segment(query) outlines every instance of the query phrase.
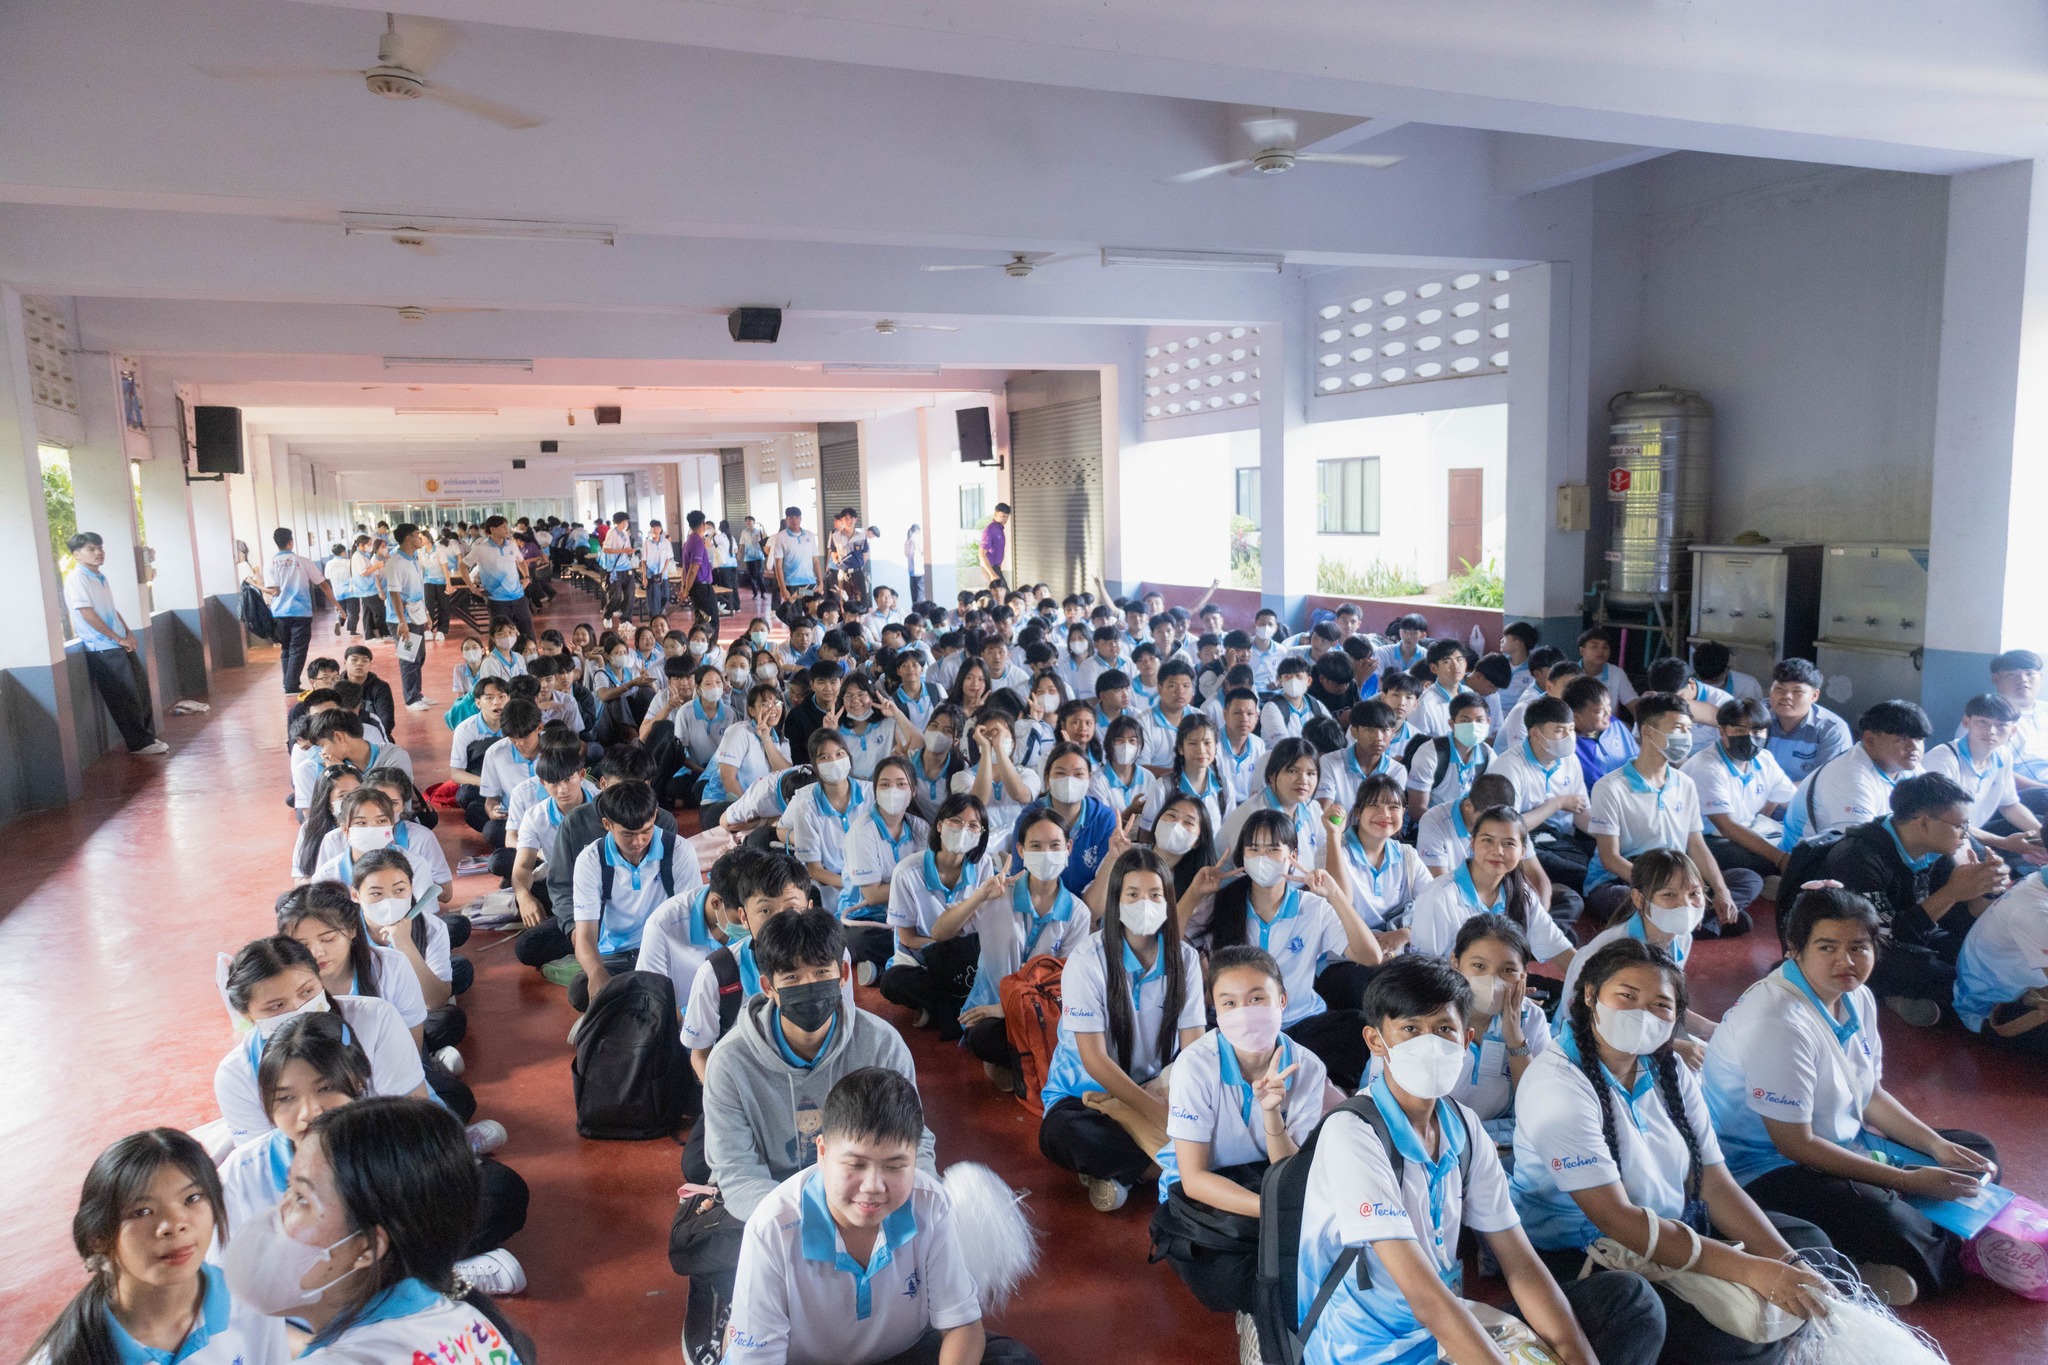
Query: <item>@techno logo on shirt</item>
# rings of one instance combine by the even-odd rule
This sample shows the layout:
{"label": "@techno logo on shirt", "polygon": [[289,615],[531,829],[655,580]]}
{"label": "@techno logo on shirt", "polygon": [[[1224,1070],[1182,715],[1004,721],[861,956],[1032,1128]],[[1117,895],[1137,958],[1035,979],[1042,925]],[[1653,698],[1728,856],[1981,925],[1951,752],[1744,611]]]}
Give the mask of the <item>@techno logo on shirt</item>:
{"label": "@techno logo on shirt", "polygon": [[1551,1159],[1551,1167],[1554,1172],[1579,1169],[1600,1164],[1600,1158],[1575,1155]]}
{"label": "@techno logo on shirt", "polygon": [[1392,1206],[1374,1201],[1368,1201],[1360,1205],[1359,1215],[1366,1218],[1379,1217],[1395,1218],[1404,1216],[1403,1210]]}
{"label": "@techno logo on shirt", "polygon": [[1799,1103],[1796,1099],[1759,1087],[1752,1090],[1752,1098],[1771,1104],[1795,1106]]}

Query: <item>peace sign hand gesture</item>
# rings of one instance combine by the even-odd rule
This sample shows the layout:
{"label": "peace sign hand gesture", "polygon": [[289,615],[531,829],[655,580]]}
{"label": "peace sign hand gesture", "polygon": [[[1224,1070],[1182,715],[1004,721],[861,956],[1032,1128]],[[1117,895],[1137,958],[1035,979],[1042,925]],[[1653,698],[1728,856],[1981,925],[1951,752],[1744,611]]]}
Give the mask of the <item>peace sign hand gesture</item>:
{"label": "peace sign hand gesture", "polygon": [[1288,1097],[1287,1080],[1299,1069],[1299,1061],[1280,1070],[1280,1053],[1277,1048],[1269,1065],[1265,1072],[1253,1082],[1254,1095],[1263,1111],[1269,1116],[1282,1114]]}

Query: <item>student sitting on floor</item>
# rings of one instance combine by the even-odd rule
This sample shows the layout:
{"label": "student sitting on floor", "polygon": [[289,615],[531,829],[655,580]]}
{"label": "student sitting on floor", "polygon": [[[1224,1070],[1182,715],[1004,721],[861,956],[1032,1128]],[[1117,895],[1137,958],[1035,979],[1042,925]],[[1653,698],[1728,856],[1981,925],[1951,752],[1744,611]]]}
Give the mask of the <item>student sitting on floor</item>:
{"label": "student sitting on floor", "polygon": [[1299,657],[1290,657],[1280,663],[1276,672],[1278,697],[1266,702],[1262,709],[1260,733],[1270,747],[1288,738],[1300,738],[1304,725],[1311,720],[1329,714],[1320,704],[1307,697],[1312,667],[1307,660]]}
{"label": "student sitting on floor", "polygon": [[1629,724],[1617,716],[1612,695],[1598,679],[1583,675],[1573,679],[1566,687],[1562,699],[1571,712],[1576,756],[1588,792],[1604,777],[1634,759],[1639,751],[1637,740]]}
{"label": "student sitting on floor", "polygon": [[873,810],[870,784],[852,776],[852,763],[845,740],[836,729],[815,730],[806,742],[807,757],[819,779],[789,808],[790,851],[807,866],[819,902],[835,908],[844,890],[845,848],[852,825]]}
{"label": "student sitting on floor", "polygon": [[1523,1232],[1496,1149],[1469,1109],[1447,1098],[1468,1066],[1470,990],[1458,972],[1441,960],[1403,955],[1378,974],[1366,998],[1366,1041],[1381,1074],[1366,1091],[1332,1113],[1317,1137],[1301,1211],[1296,1300],[1303,1317],[1327,1286],[1330,1291],[1323,1311],[1310,1326],[1304,1356],[1307,1365],[1375,1361],[1414,1365],[1444,1359],[1458,1365],[1495,1365],[1503,1354],[1463,1293],[1460,1233],[1468,1227],[1482,1238],[1500,1266],[1514,1305],[1552,1356],[1569,1365],[1653,1365],[1665,1341],[1664,1318],[1654,1290],[1639,1276],[1617,1273],[1556,1282]]}
{"label": "student sitting on floor", "polygon": [[[262,1220],[287,1194],[290,1165],[296,1149],[315,1117],[370,1094],[368,1059],[336,1015],[311,1014],[291,1017],[269,1042],[258,1070],[259,1090],[275,1128],[236,1149],[220,1168],[229,1227],[239,1228]],[[455,1271],[469,1285],[495,1295],[517,1294],[527,1285],[523,1269],[502,1244],[525,1225],[530,1195],[524,1179],[491,1156],[477,1157],[480,1194],[478,1221]]]}
{"label": "student sitting on floor", "polygon": [[225,966],[222,990],[228,1006],[252,1027],[224,1056],[215,1071],[214,1090],[221,1113],[239,1142],[258,1135],[271,1126],[257,1086],[257,1070],[266,1041],[290,1017],[300,1013],[336,1012],[359,1040],[372,1065],[371,1089],[377,1094],[428,1096],[421,1058],[399,1013],[387,1000],[371,997],[331,996],[323,986],[314,956],[296,940],[281,935],[248,942]]}
{"label": "student sitting on floor", "polygon": [[[1732,699],[1721,704],[1714,716],[1718,734],[1711,744],[1697,750],[1681,767],[1697,788],[1706,823],[1703,831],[1706,848],[1725,873],[1744,869],[1764,879],[1780,874],[1789,856],[1778,846],[1779,820],[1795,789],[1763,742],[1771,717],[1762,703],[1752,699]],[[1706,737],[1696,726],[1696,738]]]}
{"label": "student sitting on floor", "polygon": [[1415,846],[1398,841],[1406,812],[1398,779],[1383,774],[1369,777],[1356,788],[1341,836],[1333,835],[1337,857],[1326,862],[1332,876],[1386,954],[1397,952],[1410,938],[1405,926],[1414,901],[1435,875]]}
{"label": "student sitting on floor", "polygon": [[2016,785],[2014,735],[2021,713],[2011,701],[1993,691],[1973,697],[1965,704],[1962,735],[1926,751],[1923,768],[1953,778],[1972,798],[1969,816],[1972,838],[2016,860],[2042,857],[2041,822],[2021,800]]}
{"label": "student sitting on floor", "polygon": [[[1069,958],[1062,979],[1062,1009],[1057,1046],[1042,1092],[1045,1108],[1039,1134],[1039,1150],[1053,1164],[1079,1174],[1095,1209],[1107,1213],[1123,1207],[1131,1185],[1149,1177],[1169,1117],[1160,1075],[1202,1032],[1205,1019],[1198,954],[1182,938],[1168,901],[1169,875],[1149,849],[1135,848],[1122,853],[1112,866],[1103,923]],[[1149,1134],[1144,1146],[1133,1138],[1133,1125]]]}
{"label": "student sitting on floor", "polygon": [[1332,801],[1341,808],[1350,807],[1361,784],[1370,777],[1385,776],[1399,782],[1405,791],[1410,774],[1391,747],[1391,738],[1399,723],[1390,705],[1376,698],[1355,703],[1348,712],[1347,723],[1351,744],[1319,757],[1318,778],[1314,794],[1317,802]]}
{"label": "student sitting on floor", "polygon": [[[1581,969],[1596,951],[1619,938],[1630,938],[1663,950],[1683,973],[1707,905],[1707,887],[1690,857],[1674,850],[1658,849],[1644,853],[1632,866],[1628,914],[1586,942],[1565,974],[1562,1000],[1567,1006],[1575,991]],[[1696,1072],[1705,1064],[1706,1044],[1717,1026],[1711,1018],[1690,1009],[1675,1022],[1672,1049]]]}
{"label": "student sitting on floor", "polygon": [[[1439,878],[1470,859],[1472,824],[1482,811],[1501,805],[1514,807],[1517,793],[1512,780],[1501,774],[1488,772],[1475,779],[1469,792],[1463,798],[1434,807],[1423,816],[1416,833],[1415,849],[1430,879]],[[1540,902],[1549,906],[1553,920],[1568,931],[1579,917],[1584,905],[1577,893],[1566,887],[1553,886],[1543,867],[1531,838],[1525,838],[1521,873]]]}
{"label": "student sitting on floor", "polygon": [[1637,698],[1637,693],[1624,670],[1611,662],[1613,647],[1610,631],[1601,627],[1595,627],[1582,632],[1577,641],[1579,661],[1584,675],[1601,683],[1607,691],[1616,710],[1628,710]]}
{"label": "student sitting on floor", "polygon": [[1410,820],[1419,821],[1427,809],[1458,800],[1468,792],[1473,781],[1489,769],[1497,755],[1486,741],[1491,728],[1485,701],[1472,692],[1460,692],[1447,704],[1448,716],[1446,733],[1411,744],[1406,756],[1409,775],[1407,796]]}
{"label": "student sitting on floor", "polygon": [[1880,919],[1867,897],[1837,888],[1802,889],[1786,918],[1787,959],[1730,1007],[1709,1046],[1705,1082],[1715,1122],[1735,1176],[1764,1208],[1816,1223],[1881,1296],[1896,1306],[1912,1302],[1920,1292],[1947,1293],[1962,1285],[1961,1239],[1932,1222],[1902,1195],[1946,1200],[1967,1198],[1997,1166],[1990,1140],[1972,1132],[1932,1129],[1885,1088],[1875,998],[1867,983],[1879,954]]}
{"label": "student sitting on floor", "polygon": [[[1328,1084],[1321,1060],[1280,1032],[1287,997],[1279,965],[1259,947],[1238,945],[1216,950],[1208,965],[1209,990],[1218,1025],[1181,1053],[1173,1068],[1168,1097],[1167,1146],[1158,1153],[1160,1207],[1152,1222],[1153,1247],[1210,1311],[1238,1314],[1241,1341],[1256,1305],[1261,1181],[1272,1162],[1292,1155],[1341,1096]],[[1239,1247],[1226,1250],[1207,1240],[1223,1230],[1237,1236]],[[1184,1231],[1190,1227],[1204,1234],[1204,1242],[1192,1241]]]}
{"label": "student sitting on floor", "polygon": [[2048,985],[2048,874],[2037,871],[2019,880],[1969,927],[1958,961],[1953,1007],[1964,1025],[1995,1046],[2042,1056],[2048,1049]]}
{"label": "student sitting on floor", "polygon": [[[850,978],[840,924],[828,910],[813,908],[770,916],[752,943],[764,995],[747,1003],[731,1034],[711,1052],[705,1082],[706,1155],[719,1202],[694,1213],[716,1230],[694,1270],[677,1269],[692,1276],[684,1336],[687,1353],[714,1342],[720,1304],[731,1303],[740,1228],[784,1181],[816,1164],[824,1109],[831,1090],[842,1077],[866,1067],[883,1067],[915,1084],[915,1065],[899,1034],[878,1016],[845,1005],[842,992]],[[935,1177],[934,1139],[927,1128],[916,1138],[916,1166]]]}
{"label": "student sitting on floor", "polygon": [[[1793,1253],[1825,1250],[1829,1240],[1821,1230],[1796,1218],[1764,1212],[1732,1175],[1721,1151],[1698,1079],[1673,1054],[1668,1043],[1687,1002],[1682,975],[1664,952],[1632,939],[1619,939],[1590,958],[1569,1001],[1556,1046],[1535,1062],[1517,1098],[1513,1194],[1535,1245],[1557,1273],[1577,1272],[1595,1240],[1609,1238],[1650,1261],[1749,1288],[1779,1310],[1804,1318],[1824,1317],[1829,1282]],[[1662,1360],[1670,1365],[1777,1364],[1794,1347],[1790,1337],[1769,1347],[1743,1340],[1711,1324],[1687,1298],[1658,1285],[1667,1327]],[[1594,1273],[1587,1284],[1621,1272]]]}
{"label": "student sitting on floor", "polygon": [[1851,749],[1855,740],[1844,719],[1817,703],[1824,677],[1810,660],[1795,657],[1782,660],[1772,668],[1767,704],[1774,717],[1766,745],[1790,780],[1797,784],[1811,772]]}
{"label": "student sitting on floor", "polygon": [[330,859],[347,842],[345,833],[338,840],[329,838],[338,832],[342,799],[359,786],[363,775],[349,765],[341,764],[330,767],[320,767],[307,804],[299,812],[301,822],[293,847],[291,874],[296,881],[310,880],[322,864]]}
{"label": "student sitting on floor", "polygon": [[[393,1005],[413,1036],[415,1045],[424,1049],[428,1013],[419,978],[398,947],[377,942],[368,930],[362,911],[344,883],[317,881],[292,888],[278,898],[275,908],[278,932],[301,943],[313,955],[322,986],[330,996],[380,997]],[[400,934],[398,942],[409,942],[411,936]],[[435,1048],[447,1045],[444,1039],[436,1041]]]}
{"label": "student sitting on floor", "polygon": [[968,1050],[981,1061],[992,1084],[1006,1092],[1015,1089],[1015,1056],[1010,1045],[1000,995],[1000,983],[1038,955],[1066,959],[1086,938],[1094,926],[1087,901],[1076,895],[1064,877],[1073,853],[1066,830],[1053,808],[1034,804],[1020,818],[1013,831],[1018,870],[1008,876],[994,874],[982,885],[985,892],[972,916],[978,952],[974,983],[958,1016]]}
{"label": "student sitting on floor", "polygon": [[211,1239],[242,1231],[242,1224],[230,1222],[218,1174],[204,1149],[189,1135],[173,1128],[156,1128],[124,1136],[100,1154],[86,1174],[72,1225],[73,1246],[85,1264],[87,1280],[24,1356],[25,1365],[100,1365],[104,1362],[177,1361],[181,1365],[282,1365],[291,1355],[283,1321],[268,1316],[245,1295],[236,1296],[221,1268],[200,1259]]}
{"label": "student sitting on floor", "polygon": [[505,707],[511,699],[503,679],[487,675],[477,682],[470,695],[476,711],[455,726],[451,734],[449,760],[449,779],[457,784],[456,803],[463,807],[471,828],[481,830],[488,818],[478,788],[484,755],[493,744],[503,737],[499,725]]}
{"label": "student sitting on floor", "polygon": [[1604,925],[1617,916],[1628,895],[1631,859],[1655,847],[1686,851],[1709,885],[1713,918],[1700,926],[1703,937],[1738,936],[1754,927],[1745,908],[1761,895],[1762,878],[1744,868],[1723,872],[1705,846],[1698,790],[1680,766],[1692,754],[1693,726],[1681,702],[1665,693],[1647,693],[1637,699],[1636,710],[1642,748],[1631,760],[1601,778],[1592,790],[1588,827],[1596,842],[1597,859],[1589,868],[1584,890],[1590,922]]}
{"label": "student sitting on floor", "polygon": [[818,1119],[816,1167],[788,1177],[761,1201],[746,1223],[722,1359],[734,1365],[1034,1365],[1038,1357],[1015,1340],[983,1333],[978,1287],[966,1265],[961,1240],[982,1230],[958,1226],[946,1191],[918,1160],[928,1133],[915,1084],[893,1070],[873,1067],[848,1072],[831,1088]]}
{"label": "student sitting on floor", "polygon": [[530,1344],[475,1287],[458,1282],[454,1270],[479,1225],[479,1174],[459,1124],[438,1106],[400,1098],[370,1096],[315,1117],[298,1143],[290,1168],[290,1196],[268,1218],[238,1231],[229,1245],[225,1274],[230,1288],[260,1311],[302,1320],[314,1333],[299,1359],[315,1365],[423,1359],[482,1360],[511,1365],[535,1358]]}
{"label": "student sitting on floor", "polygon": [[[724,947],[708,952],[680,999],[686,1000],[682,1036],[700,1082],[706,1073],[711,1051],[750,1001],[762,994],[761,975],[755,956],[755,937],[770,917],[788,911],[801,911],[809,905],[809,886],[802,865],[786,853],[773,849],[740,848],[724,856],[714,867],[715,879],[725,884],[718,895],[725,908],[725,918],[714,926]],[[701,1150],[702,1128],[691,1139]],[[853,998],[850,984],[844,993],[849,1009]]]}
{"label": "student sitting on floor", "polygon": [[1561,697],[1563,688],[1581,672],[1576,662],[1565,660],[1560,652],[1551,646],[1541,646],[1530,654],[1530,683],[1503,716],[1496,738],[1496,750],[1504,753],[1521,743],[1527,732],[1526,713],[1529,706],[1542,696]]}
{"label": "student sitting on floor", "polygon": [[919,855],[929,835],[929,823],[910,811],[915,797],[915,775],[912,759],[896,753],[880,760],[872,775],[872,805],[854,822],[844,841],[841,893],[825,902],[840,915],[854,957],[858,984],[872,984],[894,953],[894,938],[885,921],[895,867],[905,858]]}
{"label": "student sitting on floor", "polygon": [[1508,778],[1516,787],[1514,804],[1530,837],[1534,855],[1555,889],[1581,893],[1590,862],[1597,854],[1597,845],[1587,830],[1590,817],[1590,794],[1575,753],[1575,734],[1571,710],[1563,700],[1533,689],[1526,713],[1527,733],[1518,745],[1503,752],[1488,773]]}
{"label": "student sitting on floor", "polygon": [[[502,737],[486,749],[479,770],[478,792],[482,802],[467,809],[472,828],[476,827],[493,850],[489,867],[493,875],[506,878],[517,855],[507,848],[508,802],[514,790],[535,775],[535,762],[540,748],[543,718],[537,703],[517,696],[507,702],[498,721]],[[484,820],[480,826],[474,823],[479,812]]]}
{"label": "student sitting on floor", "polygon": [[1799,784],[1788,804],[1780,846],[1788,850],[1800,842],[1884,816],[1891,793],[1903,778],[1920,774],[1925,742],[1933,730],[1924,710],[1912,702],[1895,700],[1875,704],[1860,715],[1858,743],[1833,759],[1811,770]]}
{"label": "student sitting on floor", "polygon": [[573,876],[574,953],[583,973],[569,985],[569,1001],[580,1014],[616,973],[631,969],[637,957],[646,921],[660,903],[703,882],[697,858],[691,843],[658,827],[659,810],[651,787],[643,781],[627,781],[601,791],[595,804],[605,834],[578,853]]}
{"label": "student sitting on floor", "polygon": [[1522,822],[1511,807],[1495,807],[1481,812],[1471,827],[1471,854],[1467,861],[1431,883],[1418,894],[1409,918],[1410,951],[1440,957],[1449,957],[1463,923],[1474,916],[1488,913],[1505,915],[1524,930],[1536,959],[1560,972],[1568,968],[1574,952],[1571,940],[1558,928],[1522,872],[1526,855]]}
{"label": "student sitting on floor", "polygon": [[1694,646],[1692,653],[1692,668],[1700,681],[1727,693],[1734,699],[1764,701],[1767,694],[1762,684],[1755,676],[1733,669],[1731,665],[1731,653],[1726,645],[1709,641]]}
{"label": "student sitting on floor", "polygon": [[987,854],[990,832],[983,804],[972,794],[955,794],[938,807],[923,854],[900,859],[890,879],[888,922],[896,938],[896,952],[879,985],[885,999],[917,1013],[917,1027],[937,1027],[943,1040],[957,1039],[962,1031],[958,1018],[973,984],[980,943],[971,926],[987,894],[981,888],[991,874]]}
{"label": "student sitting on floor", "polygon": [[[563,742],[551,742],[545,737],[534,768],[538,792],[526,806],[516,826],[508,826],[507,847],[514,851],[515,859],[511,874],[512,886],[522,925],[530,930],[548,921],[551,902],[545,871],[555,855],[558,832],[566,816],[597,797],[599,789],[587,779],[583,743],[573,736],[563,736]],[[565,941],[560,957],[572,950]]]}

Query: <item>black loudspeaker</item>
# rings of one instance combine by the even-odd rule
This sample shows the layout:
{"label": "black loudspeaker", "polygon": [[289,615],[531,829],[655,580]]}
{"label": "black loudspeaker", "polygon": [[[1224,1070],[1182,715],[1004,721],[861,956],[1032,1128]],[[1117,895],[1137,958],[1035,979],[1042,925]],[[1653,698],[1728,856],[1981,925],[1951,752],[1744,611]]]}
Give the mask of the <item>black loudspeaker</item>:
{"label": "black loudspeaker", "polygon": [[240,474],[244,472],[240,410],[234,407],[216,406],[196,406],[194,410],[194,450],[196,471],[202,474]]}
{"label": "black loudspeaker", "polygon": [[993,460],[994,454],[992,438],[991,409],[986,407],[956,409],[956,425],[961,463],[966,464],[983,464]]}
{"label": "black loudspeaker", "polygon": [[779,308],[743,307],[734,310],[728,315],[729,330],[733,340],[739,342],[773,343],[778,340],[782,319],[782,312]]}
{"label": "black loudspeaker", "polygon": [[620,425],[622,421],[622,408],[618,406],[599,406],[594,409],[595,421],[597,425]]}
{"label": "black loudspeaker", "polygon": [[549,440],[542,440],[539,444],[541,453],[558,453],[559,449],[559,442],[551,439]]}

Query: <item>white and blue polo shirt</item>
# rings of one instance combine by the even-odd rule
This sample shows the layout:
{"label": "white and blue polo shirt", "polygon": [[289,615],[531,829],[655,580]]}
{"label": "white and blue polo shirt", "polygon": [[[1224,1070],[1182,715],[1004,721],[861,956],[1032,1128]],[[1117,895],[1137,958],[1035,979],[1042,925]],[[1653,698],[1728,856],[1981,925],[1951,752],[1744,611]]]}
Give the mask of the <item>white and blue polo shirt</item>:
{"label": "white and blue polo shirt", "polygon": [[82,609],[91,609],[111,629],[127,634],[127,626],[113,600],[110,584],[102,572],[80,564],[65,576],[64,598],[73,632],[86,650],[98,652],[121,650],[120,636],[110,635],[92,627],[84,618]]}
{"label": "white and blue polo shirt", "polygon": [[467,560],[473,571],[478,585],[490,600],[504,602],[520,600],[525,595],[520,576],[522,557],[517,543],[508,538],[502,547],[486,537],[476,541],[468,551]]}
{"label": "white and blue polo shirt", "polygon": [[[1056,1050],[1042,1092],[1045,1107],[1103,1089],[1087,1071],[1080,1058],[1075,1036],[1081,1033],[1108,1034],[1105,945],[1102,930],[1093,931],[1069,957],[1062,978],[1062,1010]],[[1165,973],[1169,965],[1162,951],[1149,970],[1142,967],[1129,944],[1119,943],[1133,1004],[1131,1057],[1125,1073],[1140,1086],[1156,1077],[1170,1059],[1158,1056],[1158,1038],[1167,992]],[[1206,1016],[1200,960],[1193,946],[1181,943],[1179,968],[1183,977],[1183,1005],[1176,1024],[1177,1030],[1202,1029]]]}

